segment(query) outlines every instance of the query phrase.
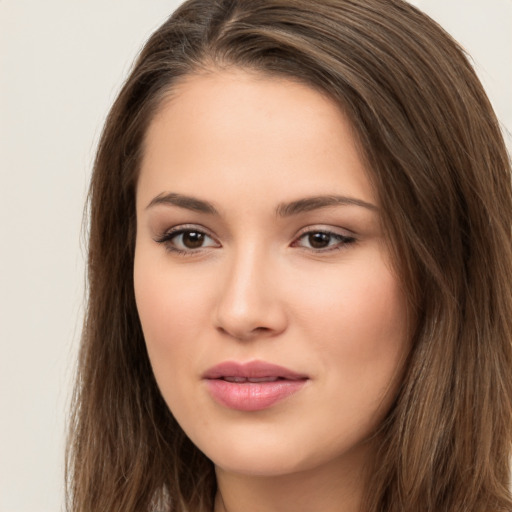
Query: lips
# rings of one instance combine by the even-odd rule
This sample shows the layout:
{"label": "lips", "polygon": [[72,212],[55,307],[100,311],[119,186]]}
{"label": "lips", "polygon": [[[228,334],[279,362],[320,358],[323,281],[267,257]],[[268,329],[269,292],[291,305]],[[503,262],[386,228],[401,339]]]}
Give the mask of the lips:
{"label": "lips", "polygon": [[240,363],[229,361],[215,366],[208,370],[203,376],[209,392],[214,400],[222,406],[241,411],[256,411],[266,409],[300,391],[309,379],[307,375],[297,373],[284,367],[261,361],[254,361],[247,363]]}
{"label": "lips", "polygon": [[225,376],[227,377],[222,377],[225,381],[235,383],[244,383],[248,382],[252,383],[269,382],[274,382],[280,379],[280,377],[263,377],[257,378],[237,377],[233,377]]}

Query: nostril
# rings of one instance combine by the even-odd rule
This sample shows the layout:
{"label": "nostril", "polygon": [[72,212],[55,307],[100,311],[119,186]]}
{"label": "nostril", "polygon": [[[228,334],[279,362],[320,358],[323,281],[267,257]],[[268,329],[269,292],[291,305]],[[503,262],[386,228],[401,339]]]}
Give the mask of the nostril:
{"label": "nostril", "polygon": [[257,327],[252,329],[244,330],[242,329],[238,330],[235,328],[227,328],[222,326],[218,326],[217,329],[221,334],[237,339],[242,340],[246,340],[254,338],[260,336],[265,335],[272,332],[272,329],[268,327]]}
{"label": "nostril", "polygon": [[253,332],[258,333],[263,332],[267,332],[271,330],[270,328],[266,327],[258,327],[254,329],[253,328]]}

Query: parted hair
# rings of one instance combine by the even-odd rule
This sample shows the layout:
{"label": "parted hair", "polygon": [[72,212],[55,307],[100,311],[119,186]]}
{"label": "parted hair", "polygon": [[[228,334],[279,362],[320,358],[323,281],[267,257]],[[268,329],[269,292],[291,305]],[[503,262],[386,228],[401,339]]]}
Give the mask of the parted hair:
{"label": "parted hair", "polygon": [[88,300],[78,364],[67,452],[67,505],[69,512],[211,512],[216,488],[213,465],[186,437],[161,397],[150,366],[134,299],[135,193],[146,131],[161,103],[179,81],[192,74],[236,67],[298,81],[329,95],[342,108],[352,123],[370,179],[379,199],[382,221],[396,271],[402,282],[414,320],[412,346],[401,385],[388,415],[374,434],[379,446],[365,486],[364,512],[498,512],[511,510],[510,469],[512,438],[512,195],[510,162],[496,116],[464,51],[450,36],[426,15],[402,0],[188,0],[148,39],[108,115],[96,155],[89,197]]}

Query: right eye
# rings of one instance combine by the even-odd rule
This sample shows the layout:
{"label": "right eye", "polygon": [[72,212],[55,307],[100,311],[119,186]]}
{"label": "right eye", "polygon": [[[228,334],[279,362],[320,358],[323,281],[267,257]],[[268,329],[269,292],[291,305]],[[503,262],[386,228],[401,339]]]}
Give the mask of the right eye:
{"label": "right eye", "polygon": [[188,254],[193,253],[205,248],[212,247],[220,247],[220,245],[211,237],[201,230],[193,228],[179,228],[167,232],[156,240],[157,242],[165,245],[168,250],[183,254]]}

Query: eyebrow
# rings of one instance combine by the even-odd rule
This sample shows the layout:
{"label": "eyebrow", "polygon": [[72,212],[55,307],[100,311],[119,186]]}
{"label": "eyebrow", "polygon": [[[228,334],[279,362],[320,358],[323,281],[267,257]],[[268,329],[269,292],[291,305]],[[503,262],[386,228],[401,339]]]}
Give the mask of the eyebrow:
{"label": "eyebrow", "polygon": [[169,193],[165,194],[161,194],[152,199],[146,208],[147,209],[156,205],[171,205],[198,212],[214,215],[218,213],[214,206],[209,202],[185,195],[174,193]]}
{"label": "eyebrow", "polygon": [[288,203],[281,204],[277,207],[276,211],[279,216],[285,217],[299,214],[301,213],[333,206],[342,206],[349,205],[361,207],[374,211],[378,210],[377,206],[360,199],[345,196],[331,195],[325,196],[315,196],[301,199]]}
{"label": "eyebrow", "polygon": [[[340,206],[349,205],[362,207],[374,211],[378,210],[377,206],[360,199],[346,196],[330,195],[324,196],[314,196],[297,200],[292,202],[279,204],[276,209],[276,214],[282,217],[286,217],[295,215],[306,212],[333,206]],[[176,193],[166,193],[157,196],[151,200],[146,209],[158,205],[169,205],[211,215],[218,215],[218,211],[210,202],[189,196]]]}

